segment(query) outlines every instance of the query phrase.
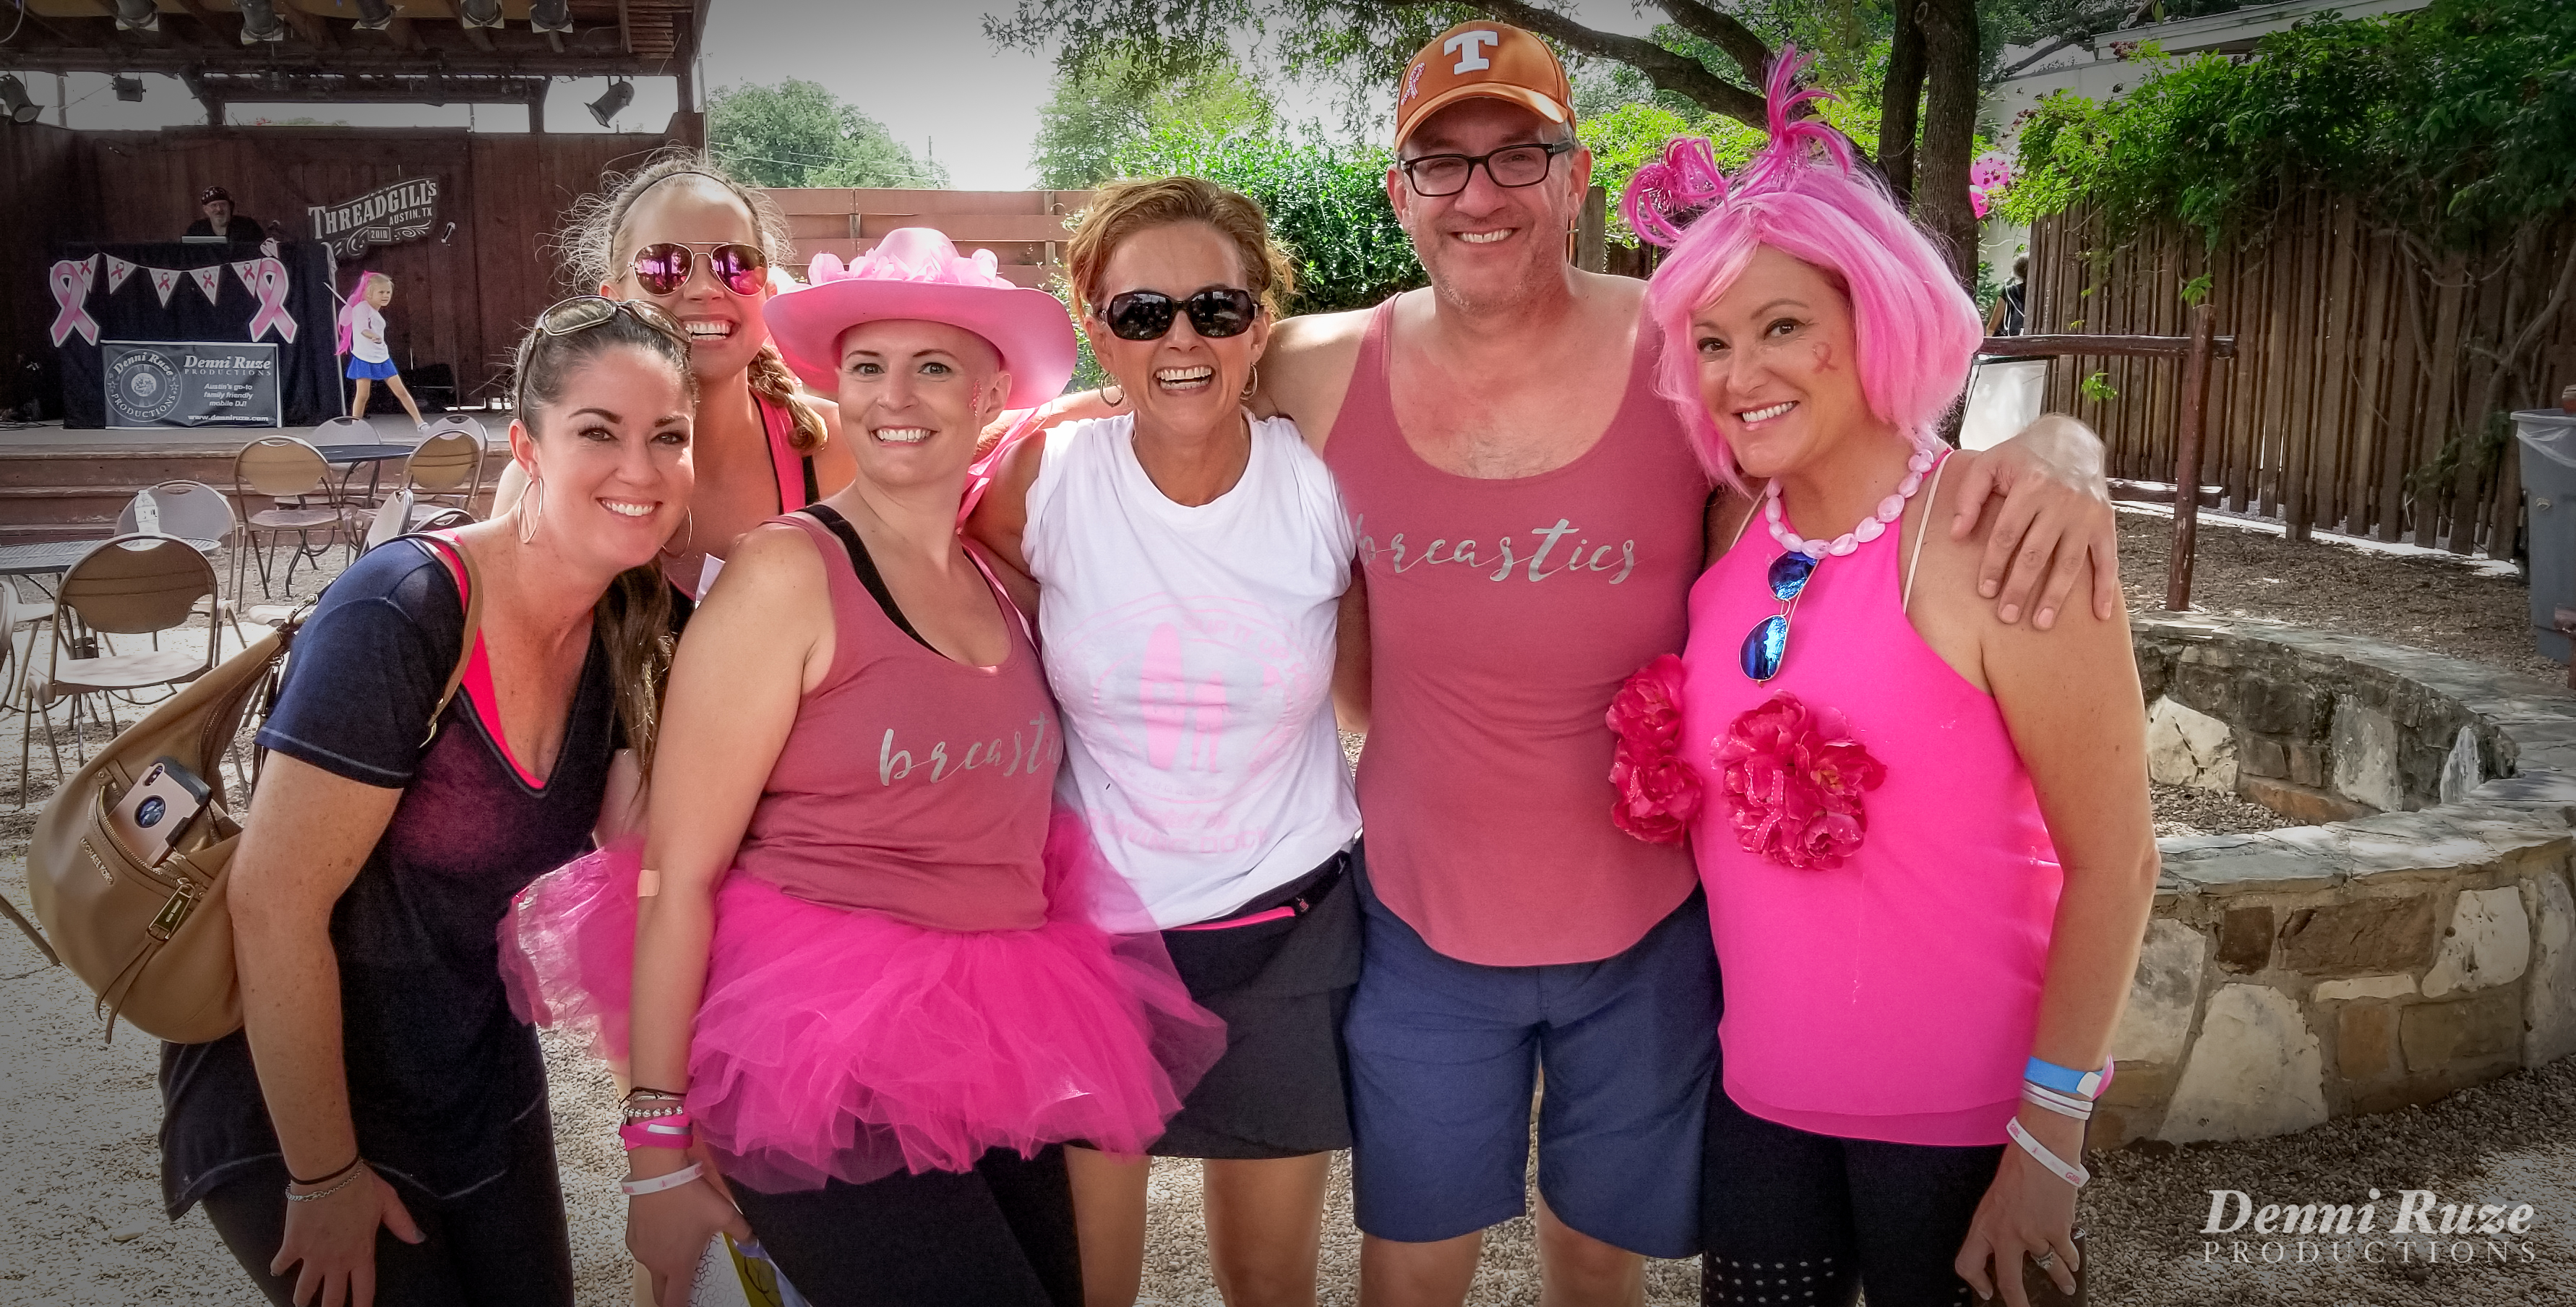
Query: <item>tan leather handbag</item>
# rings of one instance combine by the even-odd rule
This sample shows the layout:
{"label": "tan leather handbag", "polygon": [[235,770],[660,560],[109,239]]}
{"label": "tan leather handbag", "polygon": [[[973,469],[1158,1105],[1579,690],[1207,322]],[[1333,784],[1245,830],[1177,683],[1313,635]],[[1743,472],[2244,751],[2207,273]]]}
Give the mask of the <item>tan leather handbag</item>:
{"label": "tan leather handbag", "polygon": [[[243,1022],[227,896],[229,867],[242,833],[220,765],[247,713],[263,717],[275,701],[278,679],[309,603],[283,626],[188,685],[96,754],[49,801],[34,831],[28,858],[28,889],[47,951],[91,987],[110,1039],[119,1016],[149,1036],[177,1043],[203,1043],[237,1031]],[[204,812],[160,865],[146,868],[131,857],[107,829],[108,813],[129,786],[163,756],[175,759],[206,782],[211,792]],[[466,598],[463,650],[429,719],[430,733],[462,682],[478,625],[483,591],[466,551],[436,537],[414,536],[464,565]]]}

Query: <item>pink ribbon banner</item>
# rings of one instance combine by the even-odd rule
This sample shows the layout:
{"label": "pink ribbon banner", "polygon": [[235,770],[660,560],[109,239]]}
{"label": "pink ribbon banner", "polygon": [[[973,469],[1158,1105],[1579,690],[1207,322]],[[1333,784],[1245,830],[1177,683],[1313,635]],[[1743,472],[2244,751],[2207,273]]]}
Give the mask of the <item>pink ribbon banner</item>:
{"label": "pink ribbon banner", "polygon": [[95,345],[101,336],[100,324],[88,314],[84,304],[97,278],[97,255],[77,261],[58,261],[49,271],[49,284],[60,312],[49,329],[52,342],[58,349],[76,331],[88,342]]}
{"label": "pink ribbon banner", "polygon": [[236,264],[236,271],[251,266],[252,272],[241,274],[260,303],[249,324],[249,334],[255,342],[274,326],[286,342],[293,343],[299,326],[285,307],[291,286],[289,276],[281,260],[272,257],[259,260],[254,264]]}

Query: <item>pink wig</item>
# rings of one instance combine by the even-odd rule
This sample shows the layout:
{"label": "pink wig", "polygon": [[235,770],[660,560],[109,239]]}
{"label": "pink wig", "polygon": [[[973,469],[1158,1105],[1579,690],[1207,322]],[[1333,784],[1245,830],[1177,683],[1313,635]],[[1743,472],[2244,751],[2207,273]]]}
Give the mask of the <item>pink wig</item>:
{"label": "pink wig", "polygon": [[1825,93],[1795,88],[1795,76],[1808,62],[1785,47],[1767,79],[1770,142],[1730,180],[1720,172],[1706,140],[1682,137],[1669,143],[1662,161],[1639,168],[1621,202],[1630,223],[1645,239],[1670,248],[1647,288],[1647,312],[1664,340],[1656,389],[1677,409],[1703,463],[1720,480],[1743,489],[1731,451],[1705,410],[1689,323],[1696,311],[1727,293],[1761,246],[1772,246],[1839,279],[1853,308],[1861,390],[1872,412],[1922,448],[1934,443],[1940,417],[1958,400],[1983,331],[1977,310],[1930,239],[1913,225],[1876,178],[1855,173],[1850,143],[1817,119],[1791,120],[1792,111]]}
{"label": "pink wig", "polygon": [[376,280],[387,279],[385,274],[371,270],[362,272],[337,316],[336,352],[341,355],[352,354],[354,339],[354,323],[358,307],[366,303],[368,293]]}

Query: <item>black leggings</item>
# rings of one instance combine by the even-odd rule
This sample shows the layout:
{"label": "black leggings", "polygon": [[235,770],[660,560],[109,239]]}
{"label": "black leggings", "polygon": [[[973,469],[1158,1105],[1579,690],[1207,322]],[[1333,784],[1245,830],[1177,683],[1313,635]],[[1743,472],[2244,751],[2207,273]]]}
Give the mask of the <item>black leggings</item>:
{"label": "black leggings", "polygon": [[[421,1244],[408,1244],[379,1227],[375,1254],[377,1307],[566,1307],[574,1301],[571,1253],[548,1111],[542,1102],[512,1127],[510,1166],[500,1178],[459,1197],[436,1201],[397,1183],[404,1206],[426,1236]],[[286,1206],[282,1194],[290,1175],[280,1157],[256,1162],[205,1195],[201,1202],[223,1242],[271,1303],[288,1307],[301,1267],[291,1265],[282,1277],[267,1270],[283,1241]]]}
{"label": "black leggings", "polygon": [[1973,1302],[1972,1290],[1952,1269],[1977,1207],[1998,1168],[2003,1146],[1947,1147],[1846,1139],[1809,1133],[1755,1117],[1733,1103],[1720,1084],[1712,1084],[1704,1142],[1701,1227],[1703,1307],[1764,1303],[1794,1307],[1848,1307],[1865,1287],[1870,1307],[1945,1307]]}
{"label": "black leggings", "polygon": [[796,1290],[817,1307],[1082,1307],[1082,1285],[1071,1198],[1062,1146],[1049,1146],[1031,1160],[1003,1147],[988,1151],[971,1173],[901,1173],[856,1186],[836,1181],[819,1190],[772,1194],[733,1185],[735,1199],[758,1240]]}

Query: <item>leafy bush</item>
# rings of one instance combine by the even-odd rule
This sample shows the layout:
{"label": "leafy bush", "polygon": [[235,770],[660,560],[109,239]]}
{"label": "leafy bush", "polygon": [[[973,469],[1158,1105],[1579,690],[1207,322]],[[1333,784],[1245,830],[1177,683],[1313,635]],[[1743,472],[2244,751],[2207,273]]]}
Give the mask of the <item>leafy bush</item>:
{"label": "leafy bush", "polygon": [[1182,126],[1157,131],[1120,156],[1121,173],[1128,176],[1196,175],[1251,197],[1267,211],[1273,233],[1295,262],[1298,285],[1286,308],[1291,314],[1372,307],[1395,292],[1424,284],[1424,274],[1384,192],[1384,177],[1392,156],[1388,149],[1331,142],[1311,133],[1302,141],[1275,134],[1206,135]]}
{"label": "leafy bush", "polygon": [[2081,202],[2097,206],[2116,234],[2171,219],[2201,229],[2213,244],[2261,217],[2282,188],[2314,185],[2363,199],[2375,220],[2453,248],[2561,213],[2576,194],[2576,5],[2557,0],[2437,0],[2422,11],[2363,20],[2315,19],[2263,38],[2250,59],[2167,59],[2150,46],[2139,51],[2143,81],[2122,99],[2099,105],[2067,93],[2051,96],[2032,112],[2020,139],[2020,178],[2002,207],[2022,223]]}

